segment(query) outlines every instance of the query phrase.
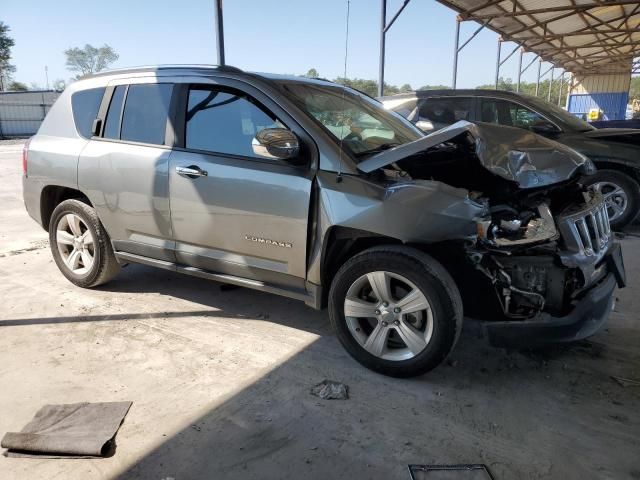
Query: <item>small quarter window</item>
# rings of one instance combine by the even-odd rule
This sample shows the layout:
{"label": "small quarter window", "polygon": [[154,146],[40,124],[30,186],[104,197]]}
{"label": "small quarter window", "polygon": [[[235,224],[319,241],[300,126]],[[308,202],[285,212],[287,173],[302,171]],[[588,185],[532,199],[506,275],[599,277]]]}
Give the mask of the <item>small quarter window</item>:
{"label": "small quarter window", "polygon": [[120,139],[124,140],[144,143],[164,145],[165,134],[172,89],[172,84],[142,84],[140,85],[130,85],[127,92],[122,120]]}
{"label": "small quarter window", "polygon": [[92,136],[92,129],[93,123],[97,116],[100,105],[105,89],[104,87],[84,90],[73,93],[71,99],[74,122],[77,130],[82,137],[89,138]]}

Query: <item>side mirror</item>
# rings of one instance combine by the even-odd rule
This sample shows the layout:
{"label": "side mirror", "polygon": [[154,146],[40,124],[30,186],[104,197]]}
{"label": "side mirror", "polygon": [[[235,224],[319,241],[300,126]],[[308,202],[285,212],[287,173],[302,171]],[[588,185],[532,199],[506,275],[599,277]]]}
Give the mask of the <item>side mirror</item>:
{"label": "side mirror", "polygon": [[252,141],[252,148],[254,153],[261,157],[272,159],[287,160],[294,159],[299,154],[300,148],[300,143],[298,138],[294,133],[287,129],[281,128],[267,128],[257,132]]}
{"label": "side mirror", "polygon": [[546,135],[552,134],[559,133],[559,131],[557,127],[549,123],[541,123],[539,124],[535,124],[530,127],[530,130],[537,134]]}

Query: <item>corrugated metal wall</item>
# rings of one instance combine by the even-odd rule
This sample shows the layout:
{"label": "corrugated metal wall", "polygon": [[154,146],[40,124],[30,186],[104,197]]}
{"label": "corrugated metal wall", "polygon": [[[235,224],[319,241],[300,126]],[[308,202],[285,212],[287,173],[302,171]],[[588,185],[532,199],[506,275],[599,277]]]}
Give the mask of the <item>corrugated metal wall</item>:
{"label": "corrugated metal wall", "polygon": [[631,77],[630,73],[623,73],[625,74],[603,75],[576,76],[571,93],[579,94],[605,92],[629,92]]}
{"label": "corrugated metal wall", "polygon": [[599,108],[602,112],[602,120],[624,120],[626,108],[628,102],[631,77],[630,73],[621,73],[623,74],[579,76],[574,79],[569,94],[567,106],[568,111],[586,120],[590,109]]}
{"label": "corrugated metal wall", "polygon": [[568,99],[568,111],[581,117],[586,120],[588,112],[592,109],[596,108],[600,109],[603,113],[601,120],[625,120],[625,115],[626,107],[628,103],[629,93],[627,92],[596,93],[588,94],[570,95]]}
{"label": "corrugated metal wall", "polygon": [[0,92],[0,138],[5,137],[26,137],[34,135],[37,131],[46,114],[60,94],[60,92],[52,91],[29,91],[27,92]]}

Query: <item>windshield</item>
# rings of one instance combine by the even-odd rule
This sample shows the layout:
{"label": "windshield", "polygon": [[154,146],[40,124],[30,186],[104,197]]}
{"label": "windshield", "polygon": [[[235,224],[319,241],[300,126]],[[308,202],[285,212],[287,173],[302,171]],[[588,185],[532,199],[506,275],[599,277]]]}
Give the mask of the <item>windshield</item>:
{"label": "windshield", "polygon": [[359,160],[383,150],[419,139],[424,135],[410,123],[395,113],[385,110],[383,106],[374,100],[353,90],[337,86],[329,86],[291,82],[283,82],[282,86],[299,106],[317,121],[351,153]]}
{"label": "windshield", "polygon": [[525,95],[528,101],[542,113],[548,112],[553,115],[564,124],[562,129],[581,131],[588,131],[596,129],[588,123],[563,109],[551,103],[529,95]]}

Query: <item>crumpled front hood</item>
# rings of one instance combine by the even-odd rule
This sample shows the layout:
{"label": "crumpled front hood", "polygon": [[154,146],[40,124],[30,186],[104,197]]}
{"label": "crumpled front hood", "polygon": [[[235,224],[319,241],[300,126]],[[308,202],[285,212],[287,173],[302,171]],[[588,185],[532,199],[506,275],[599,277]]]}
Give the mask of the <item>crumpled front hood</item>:
{"label": "crumpled front hood", "polygon": [[[475,145],[475,152],[483,167],[503,178],[517,183],[520,188],[536,188],[561,182],[572,178],[583,166],[592,169],[592,163],[583,155],[564,145],[523,129],[483,123],[475,124],[465,121],[460,121],[450,126],[444,128],[415,141],[379,153],[358,164],[358,170],[368,173],[462,136],[470,136]],[[426,158],[422,161],[430,161]]]}

